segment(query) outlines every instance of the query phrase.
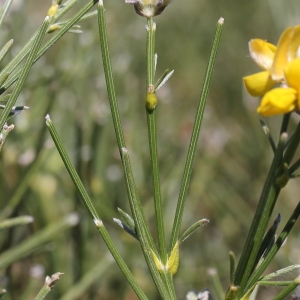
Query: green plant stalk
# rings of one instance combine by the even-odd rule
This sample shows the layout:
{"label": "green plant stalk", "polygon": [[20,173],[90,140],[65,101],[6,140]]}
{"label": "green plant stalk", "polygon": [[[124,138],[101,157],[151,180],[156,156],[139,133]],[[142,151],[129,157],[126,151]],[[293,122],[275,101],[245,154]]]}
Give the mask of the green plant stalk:
{"label": "green plant stalk", "polygon": [[147,92],[150,85],[154,85],[155,75],[155,42],[156,24],[153,20],[153,18],[148,18],[147,20],[147,24],[146,28],[147,32],[146,47],[146,84]]}
{"label": "green plant stalk", "polygon": [[197,110],[193,129],[189,147],[180,191],[179,198],[177,204],[173,226],[170,247],[170,251],[172,250],[178,239],[180,229],[183,215],[184,207],[189,186],[192,172],[194,159],[199,136],[201,126],[203,118],[204,111],[209,90],[210,83],[212,76],[217,53],[218,48],[220,41],[223,25],[224,20],[222,18],[218,21],[217,25],[210,56],[206,72]]}
{"label": "green plant stalk", "polygon": [[35,219],[31,216],[19,216],[21,217],[17,217],[5,220],[0,223],[0,230],[1,230],[16,226],[23,225],[30,223],[32,223],[34,220]]}
{"label": "green plant stalk", "polygon": [[[238,293],[238,297],[242,294],[246,284],[249,288],[247,281],[251,272],[250,264],[254,268],[255,257],[259,248],[271,215],[279,193],[280,191],[280,187],[276,185],[276,180],[279,174],[278,173],[279,169],[283,163],[290,164],[291,161],[299,144],[300,138],[300,122],[299,122],[295,131],[282,158],[282,152],[286,143],[282,139],[287,137],[286,133],[281,134],[280,140],[264,187],[255,216],[253,220],[247,240],[238,266],[239,274],[236,278],[235,284],[240,286]],[[281,131],[287,130],[289,115],[287,115],[283,118],[283,122]]]}
{"label": "green plant stalk", "polygon": [[209,274],[211,279],[212,285],[216,295],[216,299],[219,300],[223,300],[225,295],[225,293],[223,289],[219,274],[218,273],[216,270],[212,270]]}
{"label": "green plant stalk", "polygon": [[284,154],[283,161],[283,163],[285,163],[289,166],[299,145],[300,139],[300,121],[297,126],[295,131],[294,131],[293,135],[290,140],[287,148]]}
{"label": "green plant stalk", "polygon": [[52,290],[55,284],[59,279],[60,275],[64,274],[60,272],[58,272],[54,274],[51,277],[49,276],[46,277],[45,282],[43,286],[40,290],[40,291],[36,297],[35,300],[41,300],[45,298],[48,293]]}
{"label": "green plant stalk", "polygon": [[291,284],[292,283],[294,283],[294,279],[293,281],[261,281],[263,280],[257,282],[259,283],[256,284],[263,286],[270,286],[274,287],[279,286],[287,286]]}
{"label": "green plant stalk", "polygon": [[6,268],[14,262],[30,254],[36,250],[42,245],[50,241],[54,238],[59,234],[68,229],[72,227],[78,223],[78,216],[74,213],[68,215],[62,219],[58,221],[54,222],[43,229],[39,231],[15,247],[8,250],[0,254],[0,271]]}
{"label": "green plant stalk", "polygon": [[249,280],[245,289],[245,290],[249,290],[259,279],[279,250],[282,245],[286,239],[291,230],[295,224],[300,215],[300,202],[299,202],[290,218],[289,219],[282,231],[275,243],[272,247],[267,255],[262,262],[255,271]]}
{"label": "green plant stalk", "polygon": [[98,19],[99,29],[100,43],[104,70],[106,81],[108,96],[111,109],[112,116],[116,137],[119,150],[122,156],[121,150],[124,146],[126,149],[126,147],[121,121],[115,90],[109,53],[107,34],[105,19],[105,14],[103,5],[103,1],[99,1],[98,10]]}
{"label": "green plant stalk", "polygon": [[2,61],[7,54],[13,44],[13,39],[9,40],[1,50],[0,53],[0,62],[2,62]]}
{"label": "green plant stalk", "polygon": [[[33,34],[33,35],[30,39],[16,56],[1,70],[0,75],[5,74],[10,74],[20,63],[26,56],[30,50],[35,39],[37,34],[37,32]],[[58,19],[66,13],[78,0],[73,0],[66,2],[63,8],[59,10],[56,17],[55,16],[55,20]],[[50,23],[52,23],[52,20],[50,20]]]}
{"label": "green plant stalk", "polygon": [[[157,138],[157,132],[156,123],[157,125],[156,109],[150,110],[146,107],[147,118],[148,132],[149,146],[151,163],[152,167],[152,177],[154,196],[154,200],[156,221],[156,225],[158,237],[159,251],[160,257],[165,265],[167,261],[167,252],[165,240],[165,233],[162,209],[160,182],[159,170],[158,161]],[[146,81],[147,93],[154,89],[155,65],[155,39],[156,25],[152,17],[147,20],[147,26],[146,59],[147,62],[146,67]]]}
{"label": "green plant stalk", "polygon": [[[104,2],[99,0],[98,11],[99,35],[104,71],[106,82],[112,118],[116,136],[118,148],[119,148],[121,159],[123,156],[123,149],[126,149],[126,147],[121,121],[117,100],[114,85],[112,71],[111,63],[109,54],[109,50],[107,36],[107,32],[105,20],[105,13],[103,3]],[[148,240],[152,248],[156,253],[156,249],[148,227],[146,224],[145,218],[139,199],[140,216],[144,218],[142,222],[146,227],[145,229],[148,237]],[[122,159],[123,168],[125,171],[125,163]],[[130,187],[135,189],[135,183]],[[135,209],[135,206],[131,205],[131,209]],[[127,186],[127,191],[129,191],[129,186]],[[132,200],[129,196],[129,201],[133,201]],[[134,181],[133,175],[132,180]],[[130,166],[130,161],[128,163]],[[130,170],[132,168],[127,168]],[[137,195],[137,192],[134,193]]]}
{"label": "green plant stalk", "polygon": [[291,283],[281,292],[272,300],[279,300],[286,299],[286,295],[287,297],[298,285],[299,287],[300,282],[300,278],[299,277],[296,279]]}
{"label": "green plant stalk", "polygon": [[0,25],[1,27],[4,18],[7,13],[8,10],[12,2],[12,0],[6,0],[3,6],[2,7],[1,9],[0,7]]}
{"label": "green plant stalk", "polygon": [[[67,22],[64,25],[59,31],[54,34],[50,40],[46,42],[44,46],[40,49],[35,58],[34,61],[35,62],[61,38],[74,24],[78,21],[96,4],[97,0],[91,0],[81,9]],[[9,68],[8,70],[14,69],[27,54],[31,47],[31,42],[29,41],[20,52],[17,56],[19,60],[15,61],[16,57],[14,59],[6,68],[1,71],[1,73],[5,72],[7,73],[6,69],[8,66]],[[0,89],[0,93],[2,93],[15,82],[19,78],[21,71],[18,71],[10,77]]]}
{"label": "green plant stalk", "polygon": [[[152,178],[156,224],[160,259],[165,266],[168,259],[165,238],[165,233],[162,209],[160,182],[158,159],[157,140],[157,135],[156,122],[157,124],[156,109],[157,99],[155,93],[154,81],[155,79],[155,40],[156,24],[153,20],[153,18],[148,18],[146,29],[147,31],[146,48],[146,109],[148,133],[149,148],[152,171]],[[176,299],[172,275],[167,272],[162,272],[161,277],[170,294],[172,299]],[[147,102],[150,98],[151,102]]]}
{"label": "green plant stalk", "polygon": [[295,265],[292,265],[276,271],[267,275],[260,279],[264,281],[272,279],[278,277],[280,277],[294,271],[298,271],[300,267],[300,265],[299,264]]}
{"label": "green plant stalk", "polygon": [[235,269],[236,261],[235,254],[231,251],[229,252],[230,262],[230,284],[233,285],[234,285],[235,273]]}
{"label": "green plant stalk", "polygon": [[49,25],[49,17],[46,17],[39,30],[34,41],[30,52],[27,60],[23,68],[22,69],[21,74],[17,83],[14,88],[8,101],[0,117],[0,129],[2,129],[10,112],[16,101],[19,95],[27,77],[32,66],[37,52],[40,47]]}
{"label": "green plant stalk", "polygon": [[177,299],[171,296],[166,276],[161,277],[156,266],[152,255],[151,250],[157,255],[156,250],[149,240],[147,229],[143,212],[137,192],[135,187],[127,149],[123,147],[122,152],[122,159],[124,162],[124,172],[126,183],[128,195],[129,199],[131,199],[130,204],[133,215],[135,222],[135,228],[139,238],[140,243],[145,259],[154,281],[162,298],[168,300],[173,299]]}
{"label": "green plant stalk", "polygon": [[275,204],[281,189],[276,183],[276,180],[278,176],[278,170],[281,166],[283,153],[285,144],[288,135],[284,133],[281,136],[267,177],[258,205],[246,242],[244,246],[242,254],[237,267],[235,279],[235,286],[239,286],[238,294],[238,298],[245,293],[244,289],[246,285],[252,270],[253,270],[257,255],[263,238]]}
{"label": "green plant stalk", "polygon": [[40,300],[44,299],[47,295],[47,294],[51,292],[51,288],[49,286],[45,285],[43,285],[43,286],[36,297],[35,296],[35,300]]}
{"label": "green plant stalk", "polygon": [[76,171],[70,159],[60,138],[55,128],[53,123],[47,115],[46,119],[46,123],[53,140],[69,174],[79,193],[83,201],[83,202],[92,218],[102,237],[112,255],[126,278],[139,298],[146,300],[147,298],[143,292],[138,285],[136,281],[125,263],[120,255],[107,231],[99,217]]}
{"label": "green plant stalk", "polygon": [[287,132],[288,127],[290,119],[291,113],[287,113],[289,114],[285,114],[283,117],[282,123],[281,125],[280,134],[281,134],[285,132]]}

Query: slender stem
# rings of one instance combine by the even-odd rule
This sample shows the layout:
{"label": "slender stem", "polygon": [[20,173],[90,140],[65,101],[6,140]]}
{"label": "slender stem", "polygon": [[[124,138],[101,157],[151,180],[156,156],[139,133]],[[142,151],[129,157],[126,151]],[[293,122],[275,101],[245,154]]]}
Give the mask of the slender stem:
{"label": "slender stem", "polygon": [[300,159],[299,159],[294,163],[293,164],[289,169],[289,173],[291,176],[294,172],[298,171],[297,170],[300,166]]}
{"label": "slender stem", "polygon": [[280,134],[281,134],[285,132],[287,132],[288,127],[290,119],[291,113],[287,113],[289,114],[285,114],[283,117],[282,123],[281,125]]}
{"label": "slender stem", "polygon": [[166,283],[166,277],[161,278],[154,261],[151,251],[155,251],[154,245],[152,239],[150,239],[147,228],[148,228],[145,223],[145,219],[141,205],[134,184],[129,158],[128,152],[126,148],[122,148],[122,159],[124,162],[124,172],[129,199],[131,199],[130,204],[134,219],[135,223],[135,228],[137,232],[146,262],[150,271],[154,281],[162,297],[167,300],[171,299],[173,300],[174,298],[170,296],[169,291],[165,289]]}
{"label": "slender stem", "polygon": [[300,139],[300,122],[299,122],[293,135],[286,150],[284,154],[283,162],[286,163],[288,164],[286,165],[290,165],[291,162],[297,149],[299,145]]}
{"label": "slender stem", "polygon": [[1,130],[5,122],[20,93],[23,86],[31,68],[34,62],[34,59],[39,48],[45,35],[49,25],[49,17],[46,17],[39,30],[34,41],[30,52],[27,60],[25,64],[22,69],[20,77],[16,85],[13,90],[9,99],[0,117],[0,128]]}
{"label": "slender stem", "polygon": [[223,24],[224,20],[222,18],[218,21],[217,25],[210,56],[202,89],[197,110],[193,129],[186,161],[180,192],[174,219],[173,228],[170,246],[170,250],[172,250],[178,239],[180,229],[183,215],[184,207],[192,173],[194,159],[198,140],[205,107],[206,101],[208,95],[209,87],[212,76],[218,48],[222,31]]}
{"label": "slender stem", "polygon": [[275,204],[281,188],[275,183],[278,175],[278,170],[281,166],[283,153],[286,139],[287,139],[287,134],[283,133],[280,138],[267,179],[266,180],[252,224],[240,259],[237,267],[235,279],[235,286],[239,286],[238,297],[244,294],[244,290],[251,272],[255,266],[254,265],[258,252],[270,218]]}
{"label": "slender stem", "polygon": [[117,100],[113,78],[110,58],[108,44],[106,27],[104,10],[102,1],[99,1],[98,10],[98,16],[99,30],[100,42],[102,57],[105,76],[107,88],[108,95],[112,116],[117,142],[120,153],[121,155],[121,149],[126,146],[123,132],[119,110]]}
{"label": "slender stem", "polygon": [[150,85],[154,85],[155,71],[155,40],[156,24],[153,20],[153,18],[148,18],[147,20],[147,24],[146,28],[147,32],[146,49],[146,58],[147,62],[146,75],[146,85],[147,89],[148,89]]}
{"label": "slender stem", "polygon": [[[99,1],[98,10],[99,31],[100,39],[100,43],[102,55],[103,64],[107,87],[108,95],[112,116],[115,132],[120,153],[121,157],[123,157],[123,149],[126,149],[126,146],[122,127],[118,105],[114,85],[113,78],[107,38],[107,33],[105,19],[105,13],[102,1]],[[128,157],[127,168],[124,159],[122,159],[124,174],[126,169],[131,172],[130,161]],[[155,249],[153,241],[149,231],[148,226],[146,226],[148,239],[151,244],[154,250]],[[132,175],[131,179],[133,182],[130,187],[127,182],[127,191],[133,188],[135,189],[134,179]],[[132,208],[134,210],[136,209],[134,205],[132,205],[132,200],[129,196],[129,200]],[[146,224],[145,217],[143,213],[139,214],[144,218],[143,223]],[[138,200],[138,205],[142,211],[140,200]],[[134,192],[137,196],[138,193],[135,190]],[[125,178],[127,176],[125,173]]]}
{"label": "slender stem", "polygon": [[35,296],[35,300],[40,300],[44,299],[47,295],[47,294],[51,292],[51,288],[49,286],[45,285],[43,285],[43,286],[36,297]]}
{"label": "slender stem", "polygon": [[[34,61],[35,62],[61,38],[67,31],[89,11],[95,4],[98,0],[90,0],[87,4],[74,15],[69,21],[65,23],[59,31],[53,35],[53,36],[50,40],[46,42],[44,46],[40,49],[35,58]],[[32,41],[35,37],[35,36],[29,41],[12,61],[1,71],[1,75],[3,73],[10,73],[20,62],[27,54],[31,47]],[[8,79],[1,88],[0,93],[2,93],[15,82],[19,78],[21,71],[18,71],[10,77]],[[73,1],[70,1],[70,5],[73,5]],[[68,7],[61,10],[67,9]]]}
{"label": "slender stem", "polygon": [[299,202],[296,207],[293,213],[286,224],[278,238],[263,261],[255,271],[249,280],[246,287],[246,290],[250,289],[259,279],[263,273],[269,265],[271,261],[275,256],[286,239],[288,235],[298,219],[300,215],[300,202]]}
{"label": "slender stem", "polygon": [[157,141],[156,118],[156,111],[153,111],[153,113],[147,113],[148,134],[149,140],[149,145],[151,161],[152,169],[152,177],[154,196],[155,213],[156,219],[156,223],[158,238],[159,249],[160,257],[165,264],[167,260],[167,252],[165,240],[165,233],[162,206],[161,194],[160,183],[159,168],[158,164]]}
{"label": "slender stem", "polygon": [[[160,184],[160,180],[158,160],[157,137],[157,127],[156,129],[157,118],[156,109],[151,110],[146,107],[147,118],[148,132],[149,146],[151,163],[152,167],[152,177],[154,196],[154,200],[157,232],[158,236],[159,250],[160,256],[164,264],[167,262],[167,252],[165,240],[165,233],[162,209],[162,205]],[[147,80],[146,84],[147,88],[147,94],[153,92],[155,71],[155,39],[156,25],[152,18],[149,18],[147,24],[147,39],[146,48],[147,68],[146,66],[147,74]]]}
{"label": "slender stem", "polygon": [[229,252],[230,262],[230,285],[234,285],[235,273],[235,267],[236,261],[235,254],[231,251]]}
{"label": "slender stem", "polygon": [[[155,76],[155,40],[156,24],[153,20],[153,18],[148,18],[146,28],[147,32],[146,49],[146,85],[147,89],[146,94],[146,109],[148,133],[149,147],[150,156],[152,171],[152,179],[154,198],[154,202],[156,222],[156,226],[158,238],[159,250],[160,258],[163,264],[166,265],[168,258],[165,237],[165,232],[162,205],[161,195],[160,180],[158,159],[157,138],[157,114],[156,109],[157,101],[154,84]],[[165,286],[170,294],[172,299],[176,299],[176,297],[172,275],[167,272],[163,272],[161,276]]]}
{"label": "slender stem", "polygon": [[120,255],[107,231],[99,217],[76,171],[70,159],[60,138],[49,116],[46,116],[46,123],[53,140],[69,174],[75,185],[87,209],[99,231],[109,250],[113,256],[118,265],[131,286],[140,299],[147,299],[143,292],[138,285],[132,274],[125,263]]}
{"label": "slender stem", "polygon": [[35,219],[31,216],[21,216],[19,217],[11,218],[0,222],[0,230],[6,229],[15,226],[24,225],[30,223],[32,223],[34,220]]}
{"label": "slender stem", "polygon": [[6,0],[3,6],[2,7],[1,9],[0,7],[0,25],[1,27],[4,18],[12,2],[12,0]]}
{"label": "slender stem", "polygon": [[105,12],[102,0],[99,0],[98,11],[98,19],[100,42],[103,64],[107,87],[108,95],[112,116],[117,142],[119,150],[121,155],[126,185],[129,201],[141,247],[146,261],[154,281],[163,299],[171,299],[169,293],[166,289],[158,272],[151,253],[151,249],[156,254],[156,249],[148,227],[146,221],[138,194],[136,188],[133,176],[129,157],[125,142],[120,116],[113,80],[111,64],[107,36],[107,32],[105,18]]}
{"label": "slender stem", "polygon": [[279,300],[286,299],[287,296],[298,286],[299,286],[300,282],[300,278],[295,279],[292,283],[291,283],[281,292],[272,300]]}

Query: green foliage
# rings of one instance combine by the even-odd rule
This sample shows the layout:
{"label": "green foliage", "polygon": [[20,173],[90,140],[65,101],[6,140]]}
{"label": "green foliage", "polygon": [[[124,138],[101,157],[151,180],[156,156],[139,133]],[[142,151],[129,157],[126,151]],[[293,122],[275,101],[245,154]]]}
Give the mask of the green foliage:
{"label": "green foliage", "polygon": [[[117,207],[129,213],[130,207],[127,195],[128,185],[138,192],[145,214],[145,223],[150,224],[149,232],[139,233],[151,244],[149,233],[157,240],[155,210],[153,206],[152,178],[153,158],[149,159],[145,105],[146,77],[145,40],[145,20],[133,13],[133,7],[119,0],[105,2],[108,37],[115,89],[127,148],[129,152],[131,165],[127,164],[127,152],[120,157],[112,124],[100,55],[99,37],[96,16],[79,23],[79,19],[97,2],[80,0],[64,1],[56,17],[49,22],[61,26],[45,36],[37,53],[33,52],[31,44],[51,5],[51,1],[26,0],[12,3],[4,18],[0,14],[1,32],[1,67],[0,79],[2,96],[12,94],[8,102],[2,102],[7,111],[0,115],[2,125],[14,111],[14,105],[31,107],[9,121],[16,126],[7,138],[0,157],[0,224],[15,217],[29,215],[34,218],[34,223],[17,225],[2,229],[0,238],[1,286],[7,290],[6,299],[35,299],[47,276],[60,271],[64,274],[46,299],[136,299],[133,291],[111,257],[64,166],[47,130],[44,118],[49,112],[61,139],[93,204],[93,209],[107,228],[101,234],[113,243],[144,293],[151,299],[159,299],[159,294],[151,278],[137,240],[132,237],[112,221],[118,214]],[[203,218],[210,220],[209,225],[196,232],[180,246],[180,267],[173,281],[177,297],[182,300],[189,290],[209,287],[215,299],[222,299],[224,289],[235,282],[235,259],[232,253],[229,267],[228,251],[232,250],[239,258],[249,230],[263,184],[276,147],[270,135],[264,136],[255,111],[256,102],[243,93],[241,77],[251,73],[251,63],[248,57],[247,41],[256,36],[275,42],[281,30],[288,25],[292,7],[283,9],[278,5],[257,0],[243,2],[218,0],[209,2],[186,0],[172,2],[161,16],[157,16],[156,50],[158,54],[157,75],[164,74],[155,87],[168,75],[166,68],[175,69],[174,75],[156,92],[159,101],[156,114],[157,156],[156,161],[159,166],[160,190],[155,197],[161,196],[163,225],[165,229],[166,245],[174,245],[178,237],[188,228],[187,236],[193,231],[192,224]],[[196,144],[195,163],[182,221],[170,240],[180,186],[195,114],[216,23],[222,15],[226,23],[207,102],[200,139]],[[270,220],[280,213],[285,227],[279,226],[281,245],[293,221],[290,216],[298,202],[299,186],[297,179],[288,183],[282,191]],[[272,260],[269,273],[297,262],[299,247],[297,229],[282,248],[274,246],[265,257]],[[293,281],[295,272],[285,280],[286,288],[259,289],[257,300],[284,296],[299,283]],[[262,263],[246,286],[251,289],[258,279],[260,285],[275,277],[261,278],[260,272],[267,266]],[[272,134],[280,131],[278,118],[266,121]],[[122,162],[132,169],[135,187],[130,177],[125,179],[122,170]],[[75,212],[79,215],[79,221],[68,222],[68,215]],[[27,79],[24,67],[26,59],[30,70]],[[165,258],[172,249],[158,253]],[[161,280],[170,284],[171,278],[167,276]],[[153,70],[146,82],[152,83]],[[154,124],[151,116],[147,115],[150,126]],[[70,33],[80,29],[84,32],[80,34]],[[159,248],[164,246],[160,236]],[[289,127],[295,127],[292,118]],[[171,295],[175,291],[169,286]],[[244,272],[238,268],[238,275]]]}

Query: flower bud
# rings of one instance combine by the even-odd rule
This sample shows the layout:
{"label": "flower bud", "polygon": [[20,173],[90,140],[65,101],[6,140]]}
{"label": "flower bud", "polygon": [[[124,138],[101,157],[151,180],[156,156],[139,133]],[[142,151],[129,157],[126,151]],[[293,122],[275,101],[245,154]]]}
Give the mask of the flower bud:
{"label": "flower bud", "polygon": [[161,14],[166,7],[171,1],[172,0],[125,0],[125,3],[132,4],[134,4],[134,7],[137,14],[150,18],[158,15]]}

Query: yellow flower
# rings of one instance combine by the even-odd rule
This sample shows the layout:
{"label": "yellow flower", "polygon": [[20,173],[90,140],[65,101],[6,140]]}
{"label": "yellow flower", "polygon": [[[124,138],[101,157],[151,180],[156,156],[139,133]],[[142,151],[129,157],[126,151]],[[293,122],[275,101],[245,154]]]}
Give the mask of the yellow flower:
{"label": "yellow flower", "polygon": [[247,76],[243,78],[245,86],[250,95],[255,96],[262,96],[276,84],[284,81],[284,67],[290,62],[298,56],[298,50],[300,43],[300,26],[288,27],[282,34],[279,40],[277,47],[274,45],[260,39],[254,39],[249,42],[249,46],[250,56],[258,66],[264,70],[264,71]]}
{"label": "yellow flower", "polygon": [[287,86],[283,86],[272,90],[266,93],[262,99],[261,103],[257,110],[258,113],[265,116],[270,116],[278,114],[283,114],[291,112],[300,109],[300,58],[296,58],[291,62],[284,67],[284,73],[285,79]]}

